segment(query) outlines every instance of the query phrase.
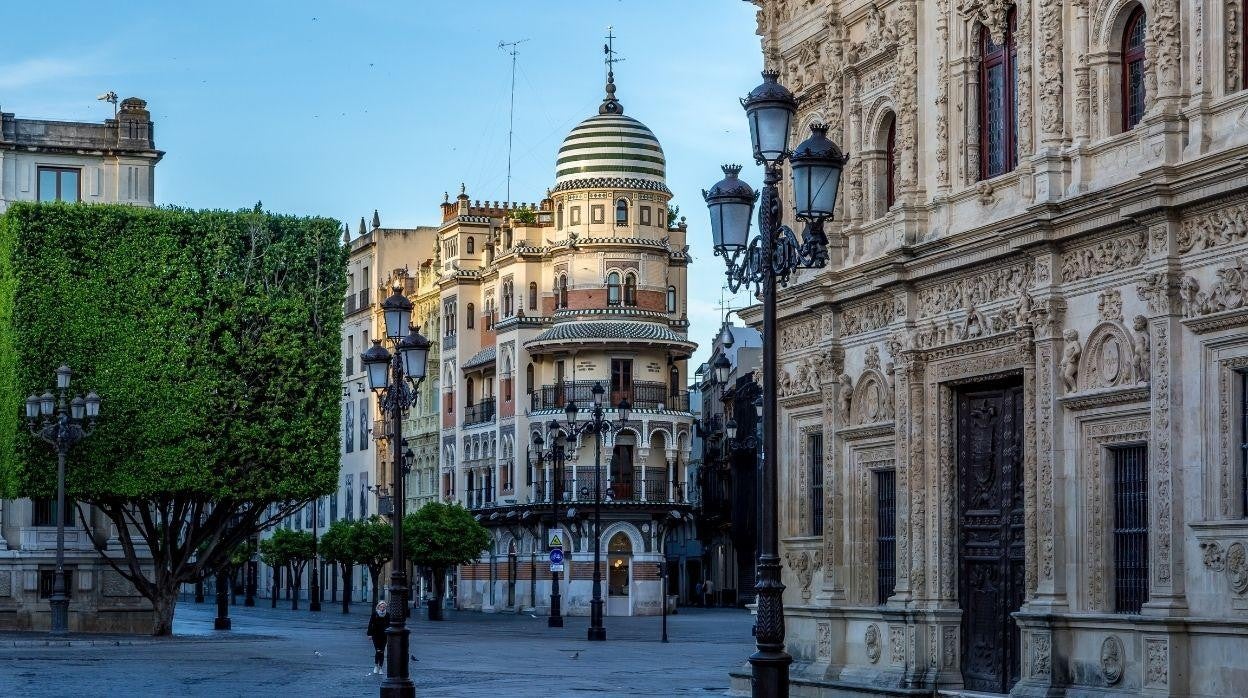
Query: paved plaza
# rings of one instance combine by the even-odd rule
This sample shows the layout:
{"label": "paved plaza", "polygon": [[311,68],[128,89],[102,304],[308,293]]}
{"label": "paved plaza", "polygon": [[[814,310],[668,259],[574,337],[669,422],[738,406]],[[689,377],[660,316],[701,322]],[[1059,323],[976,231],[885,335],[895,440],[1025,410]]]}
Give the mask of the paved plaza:
{"label": "paved plaza", "polygon": [[[213,604],[179,604],[173,639],[82,635],[65,642],[45,642],[45,635],[0,633],[0,696],[199,696],[282,695],[294,690],[309,696],[375,696],[382,677],[371,676],[372,645],[364,633],[367,607],[358,604],[344,617],[339,606],[327,603],[321,613],[267,607],[232,606],[233,631],[213,632]],[[449,612],[447,622],[431,623],[417,616],[412,623],[412,674],[420,696],[639,696],[722,695],[727,691],[729,670],[740,667],[753,649],[750,614],[739,610],[682,609],[668,620],[670,644],[660,644],[660,617],[606,618],[607,643],[586,642],[587,617],[568,617],[565,629],[547,629],[545,616]]]}

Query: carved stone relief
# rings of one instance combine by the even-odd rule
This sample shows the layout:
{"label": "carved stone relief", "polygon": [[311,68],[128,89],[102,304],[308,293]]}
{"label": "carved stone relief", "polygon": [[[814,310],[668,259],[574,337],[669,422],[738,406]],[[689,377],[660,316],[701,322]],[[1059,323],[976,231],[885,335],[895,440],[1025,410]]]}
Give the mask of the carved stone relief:
{"label": "carved stone relief", "polygon": [[1051,671],[1051,635],[1047,632],[1033,632],[1031,636],[1030,646],[1031,650],[1030,660],[1031,668],[1031,676],[1037,678],[1047,678]]}
{"label": "carved stone relief", "polygon": [[1116,289],[1110,289],[1102,292],[1098,298],[1098,312],[1102,321],[1109,321],[1120,320],[1123,318],[1122,311],[1122,303],[1121,292]]}
{"label": "carved stone relief", "polygon": [[809,600],[811,596],[811,585],[814,573],[823,567],[823,550],[812,551],[790,551],[786,553],[786,558],[789,568],[797,575],[803,600]]}
{"label": "carved stone relief", "polygon": [[[861,375],[853,392],[852,404],[848,397],[848,383],[843,383],[842,394],[843,416],[849,418],[841,423],[848,426],[871,424],[888,421],[893,418],[893,396],[887,382],[877,370],[869,369]],[[848,375],[843,380],[848,381]]]}
{"label": "carved stone relief", "polygon": [[1061,374],[1066,393],[1075,392],[1078,388],[1078,375],[1080,358],[1082,354],[1082,347],[1078,339],[1079,335],[1075,329],[1066,329],[1063,334],[1065,342],[1061,364]]}
{"label": "carved stone relief", "polygon": [[1145,257],[1147,251],[1143,232],[1105,240],[1092,245],[1083,246],[1063,252],[1061,266],[1062,281],[1071,282],[1139,266]]}
{"label": "carved stone relief", "polygon": [[825,660],[831,657],[831,624],[825,621],[821,621],[816,624],[816,658]]}
{"label": "carved stone relief", "polygon": [[1164,638],[1145,638],[1145,657],[1146,661],[1145,680],[1145,687],[1164,687],[1168,685],[1169,679],[1168,669],[1169,665],[1169,654],[1168,641]]}
{"label": "carved stone relief", "polygon": [[1236,92],[1242,88],[1241,63],[1242,50],[1241,46],[1242,28],[1241,4],[1236,2],[1224,2],[1223,6],[1224,10],[1224,28],[1225,48],[1224,53],[1225,89],[1227,93]]}
{"label": "carved stone relief", "polygon": [[1114,635],[1109,635],[1103,641],[1100,654],[1100,666],[1102,675],[1107,685],[1112,686],[1116,684],[1121,680],[1124,668],[1124,648],[1120,639]]}
{"label": "carved stone relief", "polygon": [[1034,272],[1033,262],[1028,262],[986,271],[921,289],[917,292],[918,318],[924,319],[945,313],[985,304],[1015,296],[1026,288]]}
{"label": "carved stone relief", "polygon": [[1196,279],[1191,276],[1185,276],[1180,283],[1179,290],[1180,304],[1183,316],[1189,318],[1243,308],[1248,298],[1248,258],[1242,257],[1216,271],[1217,279],[1207,292],[1202,292]]}
{"label": "carved stone relief", "polygon": [[905,628],[897,626],[890,625],[889,629],[890,663],[894,665],[904,665],[906,657],[905,648]]}
{"label": "carved stone relief", "polygon": [[847,337],[877,330],[887,326],[895,319],[904,318],[904,306],[899,298],[896,302],[892,297],[885,296],[869,303],[848,308],[843,313],[842,334]]}
{"label": "carved stone relief", "polygon": [[778,331],[779,353],[787,353],[808,350],[816,345],[821,338],[820,323],[820,318],[812,318],[786,324]]}
{"label": "carved stone relief", "polygon": [[1181,254],[1204,250],[1223,245],[1241,241],[1248,237],[1248,204],[1236,204],[1224,208],[1185,218],[1180,225],[1177,237],[1178,250]]}
{"label": "carved stone relief", "polygon": [[872,664],[877,663],[882,653],[880,631],[878,625],[872,623],[867,626],[864,635],[865,652],[868,659]]}

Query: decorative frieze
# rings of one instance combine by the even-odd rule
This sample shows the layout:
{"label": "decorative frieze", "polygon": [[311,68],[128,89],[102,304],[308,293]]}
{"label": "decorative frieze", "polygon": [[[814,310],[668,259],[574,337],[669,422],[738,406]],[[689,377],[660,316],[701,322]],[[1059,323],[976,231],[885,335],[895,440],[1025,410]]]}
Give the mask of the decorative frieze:
{"label": "decorative frieze", "polygon": [[797,576],[800,586],[800,592],[803,600],[809,600],[811,596],[811,587],[814,573],[823,567],[823,550],[810,551],[804,550],[802,551],[788,551],[785,556],[789,568]]}
{"label": "decorative frieze", "polygon": [[1065,282],[1077,281],[1109,273],[1138,267],[1144,259],[1147,251],[1144,233],[1136,233],[1119,237],[1103,240],[1094,244],[1083,246],[1064,252],[1061,259],[1061,280]]}
{"label": "decorative frieze", "polygon": [[779,329],[778,336],[779,343],[778,347],[780,353],[787,353],[808,350],[817,344],[821,337],[820,318],[814,317],[785,324]]}
{"label": "decorative frieze", "polygon": [[1177,246],[1180,254],[1204,250],[1248,239],[1248,204],[1238,204],[1185,218],[1180,225],[1177,236]]}
{"label": "decorative frieze", "polygon": [[1224,56],[1225,88],[1227,93],[1238,92],[1242,86],[1241,58],[1242,54],[1242,29],[1241,25],[1243,21],[1241,4],[1237,2],[1224,2]]}
{"label": "decorative frieze", "polygon": [[917,293],[918,319],[924,319],[965,308],[981,306],[1019,295],[1027,286],[1034,273],[1033,261],[982,271],[974,274],[920,289]]}
{"label": "decorative frieze", "polygon": [[901,298],[895,299],[887,295],[870,302],[845,309],[842,315],[842,335],[848,337],[878,330],[887,326],[896,319],[904,319],[905,315],[904,303]]}

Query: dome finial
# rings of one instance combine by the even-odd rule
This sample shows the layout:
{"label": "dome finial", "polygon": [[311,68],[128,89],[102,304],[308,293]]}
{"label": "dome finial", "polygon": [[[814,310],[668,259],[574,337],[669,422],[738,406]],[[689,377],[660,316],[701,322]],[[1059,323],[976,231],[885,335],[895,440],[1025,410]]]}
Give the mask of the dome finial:
{"label": "dome finial", "polygon": [[613,27],[608,26],[607,43],[603,46],[607,71],[604,100],[599,109],[599,114],[610,115],[623,115],[623,105],[615,98],[616,87],[614,82],[613,65],[625,59],[617,57],[613,47],[614,34]]}

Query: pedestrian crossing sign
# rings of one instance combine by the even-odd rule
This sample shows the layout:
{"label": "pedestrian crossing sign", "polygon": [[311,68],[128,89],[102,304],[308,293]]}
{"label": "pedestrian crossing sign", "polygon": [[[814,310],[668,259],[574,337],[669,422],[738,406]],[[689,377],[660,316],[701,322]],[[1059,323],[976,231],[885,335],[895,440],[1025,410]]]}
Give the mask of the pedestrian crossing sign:
{"label": "pedestrian crossing sign", "polygon": [[565,546],[562,541],[562,531],[559,529],[553,529],[548,532],[548,548],[553,549],[561,549]]}

